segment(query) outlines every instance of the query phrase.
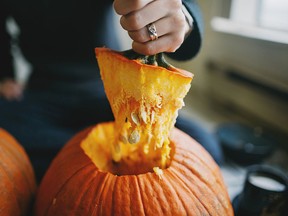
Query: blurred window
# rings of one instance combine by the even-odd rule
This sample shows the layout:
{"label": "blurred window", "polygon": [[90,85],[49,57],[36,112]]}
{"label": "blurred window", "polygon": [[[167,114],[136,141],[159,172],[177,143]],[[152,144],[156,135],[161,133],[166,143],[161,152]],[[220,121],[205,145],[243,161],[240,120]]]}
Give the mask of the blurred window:
{"label": "blurred window", "polygon": [[284,31],[288,32],[288,0],[232,0],[231,4],[230,19],[236,22],[250,25],[258,27],[271,29],[276,30]]}
{"label": "blurred window", "polygon": [[211,23],[213,30],[251,38],[264,40],[284,44],[288,44],[288,0],[226,0],[225,3],[229,2],[229,8],[228,6],[229,13],[225,16],[217,16],[212,18]]}

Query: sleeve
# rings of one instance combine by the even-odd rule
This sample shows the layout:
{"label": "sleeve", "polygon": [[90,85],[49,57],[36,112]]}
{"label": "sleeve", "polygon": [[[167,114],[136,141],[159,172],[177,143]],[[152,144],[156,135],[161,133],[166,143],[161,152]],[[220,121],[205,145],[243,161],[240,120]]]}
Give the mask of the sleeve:
{"label": "sleeve", "polygon": [[6,78],[12,78],[14,77],[13,66],[13,62],[11,52],[11,44],[10,37],[6,29],[6,22],[9,12],[8,14],[8,10],[1,2],[3,1],[0,1],[0,81]]}
{"label": "sleeve", "polygon": [[168,56],[176,60],[178,60],[182,61],[191,59],[197,55],[201,47],[202,42],[203,30],[204,29],[201,11],[199,5],[198,5],[196,0],[182,0],[183,5],[185,6],[188,11],[192,16],[194,21],[193,25],[193,29],[189,36],[187,37],[179,49],[174,53],[167,53]]}

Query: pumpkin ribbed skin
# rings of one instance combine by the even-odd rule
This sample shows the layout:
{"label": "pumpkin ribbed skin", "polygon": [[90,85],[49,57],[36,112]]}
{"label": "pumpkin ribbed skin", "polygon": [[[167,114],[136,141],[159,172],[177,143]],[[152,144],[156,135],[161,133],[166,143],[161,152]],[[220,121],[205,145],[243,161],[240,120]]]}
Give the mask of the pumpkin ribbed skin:
{"label": "pumpkin ribbed skin", "polygon": [[0,215],[6,216],[10,216],[27,215],[31,207],[32,202],[36,189],[36,182],[34,172],[32,166],[26,153],[20,144],[5,130],[0,128]]}
{"label": "pumpkin ribbed skin", "polygon": [[[163,174],[160,179],[156,173],[150,172],[143,174],[118,176],[108,172],[104,172],[98,169],[91,159],[86,155],[81,147],[81,143],[87,136],[92,128],[89,128],[79,133],[67,143],[54,160],[43,179],[38,192],[35,207],[36,216],[40,216],[91,215],[115,215],[124,216],[135,215],[139,216],[144,215],[149,215],[153,216],[158,215],[168,216],[193,215],[197,216],[209,215],[228,216],[233,215],[231,204],[220,173],[219,168],[208,153],[194,140],[183,132],[177,129],[173,129],[170,139],[174,147],[174,153],[169,167],[163,170]],[[114,123],[102,123],[101,125],[105,131],[106,125]]]}

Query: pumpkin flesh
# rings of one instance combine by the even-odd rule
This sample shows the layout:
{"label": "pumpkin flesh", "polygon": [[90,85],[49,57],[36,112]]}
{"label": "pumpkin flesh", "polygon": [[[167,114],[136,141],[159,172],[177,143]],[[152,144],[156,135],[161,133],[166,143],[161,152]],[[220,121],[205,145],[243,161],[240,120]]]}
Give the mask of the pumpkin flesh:
{"label": "pumpkin flesh", "polygon": [[184,105],[183,99],[189,90],[193,75],[186,71],[175,68],[167,68],[144,64],[139,60],[130,60],[119,53],[106,48],[96,48],[96,54],[100,69],[101,76],[104,84],[105,91],[111,106],[115,120],[114,133],[109,136],[111,141],[109,148],[110,153],[114,162],[120,163],[124,166],[137,166],[138,168],[141,163],[143,167],[143,172],[162,169],[169,166],[171,150],[169,138],[170,133],[175,123],[178,114],[178,110]]}

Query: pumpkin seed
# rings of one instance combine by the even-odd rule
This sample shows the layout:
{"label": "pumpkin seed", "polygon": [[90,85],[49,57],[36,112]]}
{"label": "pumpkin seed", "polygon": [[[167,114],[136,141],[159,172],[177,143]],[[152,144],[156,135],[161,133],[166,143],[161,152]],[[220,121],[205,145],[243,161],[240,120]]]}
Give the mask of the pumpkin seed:
{"label": "pumpkin seed", "polygon": [[131,118],[133,122],[137,125],[141,124],[140,123],[140,121],[138,115],[134,112],[131,113]]}
{"label": "pumpkin seed", "polygon": [[144,110],[140,112],[140,115],[144,123],[147,124],[147,115],[146,110],[145,112]]}
{"label": "pumpkin seed", "polygon": [[138,131],[136,130],[134,130],[130,135],[128,138],[128,142],[131,144],[135,144],[139,142],[140,138],[140,135]]}

